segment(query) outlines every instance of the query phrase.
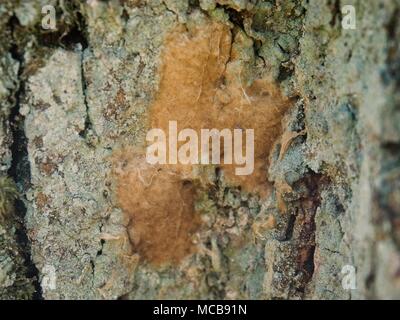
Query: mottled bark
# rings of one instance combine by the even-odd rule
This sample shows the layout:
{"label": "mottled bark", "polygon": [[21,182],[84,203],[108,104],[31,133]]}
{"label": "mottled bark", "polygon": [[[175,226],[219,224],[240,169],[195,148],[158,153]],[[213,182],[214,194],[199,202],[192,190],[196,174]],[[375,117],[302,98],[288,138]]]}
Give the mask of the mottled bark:
{"label": "mottled bark", "polygon": [[[337,299],[400,298],[400,0],[274,0],[204,0],[22,1],[1,1],[0,7],[0,180],[0,299],[152,299],[156,298],[181,299]],[[252,127],[256,129],[255,174],[247,178],[237,178],[229,166],[184,166],[150,167],[145,163],[143,150],[147,131],[152,127],[166,128],[169,119],[197,130],[204,127]],[[53,5],[56,10],[56,30],[42,29],[42,6]],[[343,29],[343,5],[355,6],[356,29]],[[342,282],[355,268],[356,288],[348,289]],[[13,182],[20,196],[14,201]]]}

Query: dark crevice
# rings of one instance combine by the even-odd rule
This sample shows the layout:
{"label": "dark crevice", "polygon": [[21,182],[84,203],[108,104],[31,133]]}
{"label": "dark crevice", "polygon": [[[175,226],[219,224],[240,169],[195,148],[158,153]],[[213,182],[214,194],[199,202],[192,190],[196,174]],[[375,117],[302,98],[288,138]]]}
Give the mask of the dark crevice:
{"label": "dark crevice", "polygon": [[304,178],[298,181],[293,187],[294,190],[303,190],[299,200],[294,201],[291,205],[293,212],[289,218],[285,232],[283,241],[290,241],[293,251],[293,260],[296,273],[299,277],[293,284],[293,295],[304,297],[307,291],[308,286],[312,279],[314,274],[314,258],[316,246],[316,229],[315,216],[318,208],[321,202],[321,192],[330,182],[326,176],[309,171]]}
{"label": "dark crevice", "polygon": [[292,76],[293,76],[293,69],[288,66],[281,64],[279,68],[279,73],[277,81],[282,82],[286,80]]}
{"label": "dark crevice", "polygon": [[80,44],[82,46],[79,48],[81,51],[81,80],[83,99],[84,104],[86,112],[85,111],[85,116],[84,129],[78,134],[87,142],[88,146],[92,147],[91,137],[94,133],[93,125],[90,118],[89,107],[87,96],[87,82],[85,74],[84,55],[85,49],[88,48],[88,42],[86,33],[81,30],[85,30],[86,22],[83,15],[82,16],[78,11],[77,15],[77,19],[78,23],[72,34],[68,37],[67,41],[75,46],[75,47]]}
{"label": "dark crevice", "polygon": [[31,280],[35,290],[31,298],[35,300],[42,300],[42,290],[39,281],[39,271],[34,263],[33,263],[31,255],[31,248],[30,241],[27,235],[27,231],[24,222],[25,215],[27,210],[25,204],[22,200],[17,200],[15,204],[15,211],[20,221],[16,230],[16,240],[18,244],[22,249],[21,254],[24,260],[24,266],[26,267],[26,271],[25,276]]}
{"label": "dark crevice", "polygon": [[189,13],[196,9],[200,7],[200,5],[199,0],[189,0],[189,10],[188,14]]}
{"label": "dark crevice", "polygon": [[57,12],[57,30],[43,31],[42,29],[36,30],[41,34],[37,39],[41,47],[57,48],[61,47],[67,50],[76,50],[79,44],[84,49],[88,47],[88,43],[86,31],[86,22],[84,16],[79,11],[74,2],[71,2],[69,8],[65,8],[66,12]]}
{"label": "dark crevice", "polygon": [[87,100],[87,84],[85,75],[84,64],[84,52],[82,49],[81,56],[81,77],[82,91],[85,109],[86,110],[84,128],[79,134],[82,138],[84,138],[86,142],[88,142],[89,134],[92,130],[92,123],[90,118],[88,101]]}
{"label": "dark crevice", "polygon": [[325,185],[329,184],[329,179],[323,175],[310,172],[304,180],[304,185],[306,186],[308,194],[303,199],[302,197],[300,207],[303,214],[303,219],[300,234],[299,232],[300,253],[298,260],[298,267],[305,275],[302,287],[304,290],[313,277],[314,271],[314,257],[316,244],[315,242],[316,228],[315,217],[317,210],[321,203],[321,192]]}
{"label": "dark crevice", "polygon": [[129,300],[129,293],[127,293],[122,295],[118,297],[117,296],[117,300]]}
{"label": "dark crevice", "polygon": [[377,258],[377,248],[376,243],[372,243],[369,249],[370,251],[369,253],[372,258],[370,261],[369,268],[370,268],[364,283],[367,290],[366,297],[368,299],[376,299],[376,276],[377,264],[378,262],[376,256]]}
{"label": "dark crevice", "polygon": [[281,239],[278,240],[283,241],[288,241],[291,239],[292,239],[294,227],[295,226],[296,216],[295,214],[291,214],[289,217],[289,218],[284,235]]}
{"label": "dark crevice", "polygon": [[61,43],[66,47],[72,48],[73,49],[77,44],[81,44],[82,48],[85,49],[88,47],[88,42],[86,33],[84,31],[86,27],[86,22],[83,16],[80,12],[76,12],[76,22],[72,29],[64,36],[60,38]]}
{"label": "dark crevice", "polygon": [[244,25],[244,20],[245,16],[243,12],[239,12],[231,8],[226,8],[225,11],[229,16],[229,20],[235,25],[238,26],[241,30],[245,30]]}
{"label": "dark crevice", "polygon": [[341,1],[339,0],[334,0],[334,2],[332,5],[332,9],[333,13],[332,18],[330,22],[331,27],[334,27],[338,21],[342,21],[343,16],[342,18],[341,5]]}
{"label": "dark crevice", "polygon": [[121,19],[124,21],[124,25],[126,26],[128,22],[130,17],[128,11],[127,12],[126,8],[124,8],[121,15]]}
{"label": "dark crevice", "polygon": [[80,44],[84,50],[87,46],[87,43],[85,38],[81,32],[76,28],[74,28],[66,35],[60,39],[60,42],[64,48],[72,50],[76,48],[76,46]]}
{"label": "dark crevice", "polygon": [[308,256],[306,260],[304,261],[303,268],[307,276],[309,282],[310,279],[311,280],[312,277],[314,272],[314,261],[315,245],[313,245],[308,248]]}
{"label": "dark crevice", "polygon": [[101,248],[97,251],[96,255],[97,257],[102,255],[103,254],[103,250],[105,242],[104,238],[103,240],[102,238],[100,241]]}
{"label": "dark crevice", "polygon": [[386,26],[388,40],[387,57],[387,69],[382,76],[383,81],[386,85],[390,85],[394,81],[396,88],[400,88],[400,47],[398,39],[399,32],[400,34],[399,21],[400,9],[396,9],[393,13],[391,18],[388,22]]}
{"label": "dark crevice", "polygon": [[[34,299],[42,299],[42,293],[39,281],[39,272],[32,260],[31,253],[31,244],[27,234],[25,223],[25,218],[27,210],[24,200],[26,200],[24,195],[30,186],[31,176],[27,145],[28,141],[24,129],[24,117],[19,114],[21,99],[24,95],[25,89],[25,83],[23,78],[24,62],[24,52],[17,45],[13,45],[9,51],[15,61],[19,61],[18,80],[18,88],[14,95],[14,105],[11,109],[9,120],[13,142],[10,148],[12,156],[12,160],[8,175],[13,178],[21,195],[19,199],[15,203],[15,211],[17,223],[16,234],[16,240],[21,249],[20,253],[23,258],[26,271],[25,276],[32,281],[35,291],[32,297]],[[13,39],[15,36],[15,27],[20,26],[18,20],[13,16],[9,22],[9,26]],[[14,43],[17,43],[14,38]]]}

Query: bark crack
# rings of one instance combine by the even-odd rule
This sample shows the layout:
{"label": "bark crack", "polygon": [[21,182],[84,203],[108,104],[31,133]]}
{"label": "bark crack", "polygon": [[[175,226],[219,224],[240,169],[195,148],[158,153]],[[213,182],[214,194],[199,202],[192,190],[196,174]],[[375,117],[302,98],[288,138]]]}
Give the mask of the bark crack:
{"label": "bark crack", "polygon": [[94,132],[92,122],[90,116],[88,100],[87,95],[87,84],[84,67],[84,48],[82,48],[81,51],[81,79],[82,89],[83,101],[85,108],[85,118],[84,129],[79,133],[81,137],[85,139],[86,143],[90,146],[92,146],[91,142],[90,141],[90,137]]}
{"label": "bark crack", "polygon": [[[13,45],[9,51],[13,59],[19,62],[18,78],[17,83],[17,88],[14,94],[14,104],[11,110],[9,118],[10,128],[13,141],[11,145],[12,162],[8,174],[16,183],[20,196],[15,203],[15,211],[17,223],[16,234],[16,239],[21,249],[21,254],[23,258],[26,269],[26,277],[31,280],[35,290],[32,299],[42,299],[42,292],[39,280],[39,272],[32,259],[31,252],[31,243],[26,231],[25,220],[27,209],[25,202],[27,198],[24,196],[30,185],[31,174],[28,156],[28,141],[25,133],[25,129],[24,125],[25,119],[19,112],[22,98],[25,91],[24,66],[25,68],[24,52],[17,45]],[[9,26],[11,30],[11,35],[15,44],[15,27],[20,23],[14,15],[10,20]]]}

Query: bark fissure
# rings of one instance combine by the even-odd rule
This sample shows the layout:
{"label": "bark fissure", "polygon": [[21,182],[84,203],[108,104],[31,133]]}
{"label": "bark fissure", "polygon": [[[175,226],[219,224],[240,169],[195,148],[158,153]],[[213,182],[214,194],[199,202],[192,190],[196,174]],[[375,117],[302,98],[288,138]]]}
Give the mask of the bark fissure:
{"label": "bark fissure", "polygon": [[[28,158],[27,138],[25,134],[24,117],[19,112],[21,105],[21,100],[24,95],[25,89],[25,81],[23,74],[25,65],[24,56],[24,50],[15,45],[10,50],[11,57],[19,62],[17,91],[14,94],[14,105],[11,110],[9,118],[10,127],[13,141],[11,148],[12,159],[11,166],[8,172],[9,176],[14,180],[20,193],[20,198],[15,201],[15,212],[18,222],[16,232],[16,239],[21,248],[21,253],[25,262],[26,272],[26,277],[31,280],[35,289],[32,299],[42,299],[42,293],[39,281],[39,272],[32,259],[31,252],[31,245],[25,225],[25,217],[27,210],[25,203],[26,199],[25,194],[29,187],[31,178],[30,165]],[[14,27],[18,24],[18,20],[14,17],[10,20],[11,36],[15,39]]]}

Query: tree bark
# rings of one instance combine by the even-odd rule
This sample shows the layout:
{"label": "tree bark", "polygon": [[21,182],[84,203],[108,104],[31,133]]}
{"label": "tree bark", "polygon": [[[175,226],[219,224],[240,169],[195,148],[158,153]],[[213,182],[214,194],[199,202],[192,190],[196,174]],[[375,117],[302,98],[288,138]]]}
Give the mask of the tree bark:
{"label": "tree bark", "polygon": [[[12,196],[8,182],[11,177],[20,194],[13,206],[0,205],[0,299],[379,299],[400,298],[400,24],[400,1],[322,0],[211,0],[15,1],[7,0],[0,3],[0,180],[0,201]],[[193,128],[255,128],[255,175],[238,179],[228,165],[148,167],[144,159],[145,137],[150,128],[163,126],[172,119]],[[42,6],[51,5],[56,9],[56,31],[42,28]],[[342,10],[346,4],[355,9],[356,28],[348,29],[344,24],[350,13]]]}

